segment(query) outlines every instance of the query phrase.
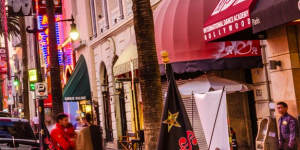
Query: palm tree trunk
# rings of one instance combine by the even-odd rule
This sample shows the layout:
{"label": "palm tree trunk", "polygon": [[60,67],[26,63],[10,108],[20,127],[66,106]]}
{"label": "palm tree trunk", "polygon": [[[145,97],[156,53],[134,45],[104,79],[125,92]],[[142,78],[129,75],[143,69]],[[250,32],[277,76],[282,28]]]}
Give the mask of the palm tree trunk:
{"label": "palm tree trunk", "polygon": [[142,98],[144,106],[143,115],[144,113],[144,122],[145,142],[145,146],[146,150],[153,150],[157,149],[157,143],[161,124],[162,106],[162,94],[161,87],[160,74],[155,45],[154,30],[153,16],[151,7],[150,0],[133,0],[134,26],[135,29],[137,46],[138,50],[139,76],[141,86]]}
{"label": "palm tree trunk", "polygon": [[22,55],[23,73],[23,91],[22,97],[23,95],[24,109],[24,115],[26,119],[30,119],[29,103],[28,80],[28,64],[27,41],[26,30],[25,25],[25,21],[24,17],[20,17],[19,20],[20,28],[20,32],[22,48]]}
{"label": "palm tree trunk", "polygon": [[51,83],[52,103],[52,109],[53,115],[63,112],[62,90],[61,84],[60,71],[58,56],[57,42],[56,35],[55,16],[53,0],[47,0],[47,9],[49,33],[49,42],[50,62],[50,69]]}

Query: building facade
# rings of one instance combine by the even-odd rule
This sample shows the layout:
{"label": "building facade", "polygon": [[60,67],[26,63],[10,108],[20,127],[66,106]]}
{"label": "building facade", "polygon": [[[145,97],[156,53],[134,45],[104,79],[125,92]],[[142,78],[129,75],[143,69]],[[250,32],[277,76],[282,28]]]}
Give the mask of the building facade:
{"label": "building facade", "polygon": [[[80,56],[84,56],[87,63],[93,102],[98,113],[100,124],[103,130],[103,135],[107,147],[116,148],[118,144],[119,137],[127,133],[131,133],[143,128],[142,113],[142,104],[138,82],[134,84],[130,80],[136,69],[129,69],[121,71],[123,73],[116,73],[114,67],[118,61],[124,57],[123,53],[128,53],[128,57],[135,57],[130,52],[136,44],[133,23],[132,4],[132,0],[105,0],[73,1],[69,0],[64,2],[65,8],[65,19],[69,16],[73,15],[80,35],[80,39],[72,43],[77,60]],[[290,105],[289,109],[292,115],[298,116],[298,96],[297,91],[299,60],[298,53],[298,41],[295,40],[299,33],[297,31],[298,26],[294,27],[284,25],[267,31],[268,39],[260,42],[262,58],[261,58],[263,66],[254,67],[246,69],[219,69],[219,71],[207,71],[219,76],[248,83],[252,85],[253,91],[245,93],[227,95],[229,100],[228,105],[232,109],[228,112],[233,116],[230,122],[236,126],[241,126],[237,130],[240,137],[245,137],[239,139],[240,145],[244,145],[244,149],[254,148],[259,125],[261,120],[265,118],[272,118],[276,116],[275,109],[275,103],[279,101],[285,101]],[[281,61],[281,66],[271,70],[268,65],[271,60]],[[165,0],[151,0],[154,10]],[[203,5],[208,5],[213,6],[217,5],[217,1],[211,4],[204,2]],[[205,12],[204,16],[208,17],[213,10],[210,12]],[[191,79],[185,79],[187,83]],[[234,106],[244,106],[239,108]],[[121,82],[121,86],[117,85]]]}
{"label": "building facade", "polygon": [[[100,124],[103,130],[103,136],[105,140],[106,147],[117,148],[119,138],[126,133],[133,133],[139,129],[143,129],[142,112],[142,103],[139,92],[139,83],[135,84],[134,89],[130,79],[133,72],[129,70],[121,71],[123,73],[116,73],[114,67],[118,60],[124,58],[123,53],[129,53],[136,43],[133,23],[132,4],[131,0],[91,0],[87,1],[76,1],[71,3],[67,0],[66,5],[71,6],[72,13],[76,21],[77,27],[80,34],[80,40],[74,41],[73,46],[76,52],[77,59],[81,54],[85,57],[87,61],[92,93],[94,102],[98,104],[99,108]],[[239,139],[245,149],[254,147],[255,133],[251,128],[257,126],[255,119],[259,119],[269,115],[269,107],[268,102],[262,101],[254,101],[254,98],[249,98],[249,94],[241,94],[229,95],[231,109],[230,113],[233,115],[239,112],[240,116],[234,116],[231,122],[236,126],[241,126],[244,128],[237,128],[239,135],[245,137]],[[225,70],[214,73],[220,76],[245,82],[250,79],[246,75],[250,70]],[[153,9],[164,2],[157,0],[152,0]],[[254,69],[260,71],[253,71],[252,76],[260,79],[261,76],[253,74],[264,70],[262,68]],[[267,113],[258,111],[255,114],[255,105],[260,111],[263,107],[267,107]],[[122,80],[122,88],[117,87],[119,80]],[[239,109],[232,106],[243,105]],[[238,97],[244,97],[241,102]],[[239,118],[244,121],[238,123]],[[139,108],[137,113],[134,108]],[[127,55],[131,58],[133,54]],[[251,103],[253,107],[248,107]]]}

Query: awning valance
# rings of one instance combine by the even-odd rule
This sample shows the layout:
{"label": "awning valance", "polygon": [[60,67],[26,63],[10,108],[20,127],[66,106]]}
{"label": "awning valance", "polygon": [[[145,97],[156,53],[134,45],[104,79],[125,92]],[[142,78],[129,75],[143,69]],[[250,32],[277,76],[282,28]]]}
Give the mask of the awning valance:
{"label": "awning valance", "polygon": [[221,89],[225,88],[226,93],[243,92],[250,91],[251,89],[250,85],[236,81],[212,75],[206,74],[208,75],[204,75],[192,80],[192,81],[186,83],[178,86],[178,88],[181,94],[184,95],[191,95],[194,93],[205,93],[210,91],[223,90]]}
{"label": "awning valance", "polygon": [[89,78],[87,66],[86,62],[83,56],[81,55],[78,60],[75,68],[73,73],[72,74],[65,87],[63,93],[63,100],[66,101],[74,101],[87,100],[91,100],[91,92]]}
{"label": "awning valance", "polygon": [[256,33],[284,24],[295,20],[300,19],[300,4],[299,0],[259,0],[251,14],[251,16],[253,24],[253,32]]}
{"label": "awning valance", "polygon": [[[130,45],[125,49],[119,57],[113,68],[114,77],[122,74],[127,73],[131,71],[131,69],[135,70],[138,69],[138,59],[137,46],[135,45]],[[132,63],[132,67],[131,65]]]}
{"label": "awning valance", "polygon": [[[256,1],[257,0],[220,0],[218,4],[214,10],[211,15],[205,23],[203,28],[204,36],[205,41],[214,41],[230,35],[233,35],[238,32],[244,36],[238,36],[238,40],[245,40],[254,39],[258,38],[256,36],[252,34],[252,30],[251,29],[252,25],[250,17],[250,12],[251,8],[255,5]],[[232,40],[237,40],[233,38]]]}

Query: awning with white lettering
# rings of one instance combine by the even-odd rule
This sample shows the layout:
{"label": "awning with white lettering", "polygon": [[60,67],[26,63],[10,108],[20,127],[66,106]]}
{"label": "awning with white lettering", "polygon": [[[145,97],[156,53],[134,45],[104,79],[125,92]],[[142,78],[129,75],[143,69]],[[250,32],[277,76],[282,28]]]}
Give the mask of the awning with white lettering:
{"label": "awning with white lettering", "polygon": [[[204,38],[207,42],[225,40],[222,38],[226,38],[226,40],[248,40],[252,39],[265,38],[260,34],[258,35],[252,34],[252,25],[250,16],[250,12],[256,3],[256,0],[220,0],[220,1],[206,22],[205,22],[203,30],[204,34]],[[240,35],[236,35],[237,32]]]}
{"label": "awning with white lettering", "polygon": [[300,20],[300,1],[298,0],[259,0],[251,13],[252,23],[253,25],[252,30],[253,28],[253,33],[256,33],[264,31],[275,27],[281,25],[290,23],[291,25],[296,24],[298,24]]}
{"label": "awning with white lettering", "polygon": [[63,93],[63,100],[66,101],[76,101],[87,100],[91,100],[91,92],[89,78],[87,65],[85,60],[83,56],[81,55],[78,60],[75,68],[68,82],[64,88]]}
{"label": "awning with white lettering", "polygon": [[[245,69],[261,67],[261,53],[260,42],[257,40],[248,40],[213,42],[209,43],[204,41],[203,32],[204,21],[208,19],[215,8],[219,0],[163,0],[154,11],[155,38],[157,54],[159,55],[162,51],[167,51],[169,54],[170,63],[172,64],[173,70],[176,74],[192,73],[202,71],[204,72],[214,70],[239,69]],[[158,57],[159,64],[161,64],[161,75],[165,74],[165,69],[160,57]],[[126,56],[130,56],[128,53]]]}

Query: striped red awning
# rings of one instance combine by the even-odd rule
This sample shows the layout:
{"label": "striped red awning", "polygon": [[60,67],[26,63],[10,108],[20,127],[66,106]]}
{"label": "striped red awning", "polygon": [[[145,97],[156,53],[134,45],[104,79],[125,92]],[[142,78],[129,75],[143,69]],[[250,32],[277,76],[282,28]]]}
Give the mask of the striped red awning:
{"label": "striped red awning", "polygon": [[[211,62],[216,62],[216,60],[222,60],[230,58],[254,56],[260,56],[261,54],[259,41],[252,40],[219,42],[207,43],[203,37],[203,28],[206,18],[209,18],[210,14],[214,9],[218,2],[218,0],[163,0],[155,10],[154,13],[155,35],[157,54],[159,55],[161,51],[166,51],[169,53],[170,63],[203,61],[210,60],[214,60]],[[251,0],[244,0],[242,7],[247,9],[246,4],[244,2],[248,4]],[[160,64],[162,64],[160,57],[158,59]],[[245,9],[237,8],[241,11]],[[182,65],[186,67],[188,65]],[[210,65],[217,64],[214,63]],[[210,64],[205,64],[206,66]],[[231,66],[226,67],[230,68]],[[224,63],[220,65],[226,64]]]}

